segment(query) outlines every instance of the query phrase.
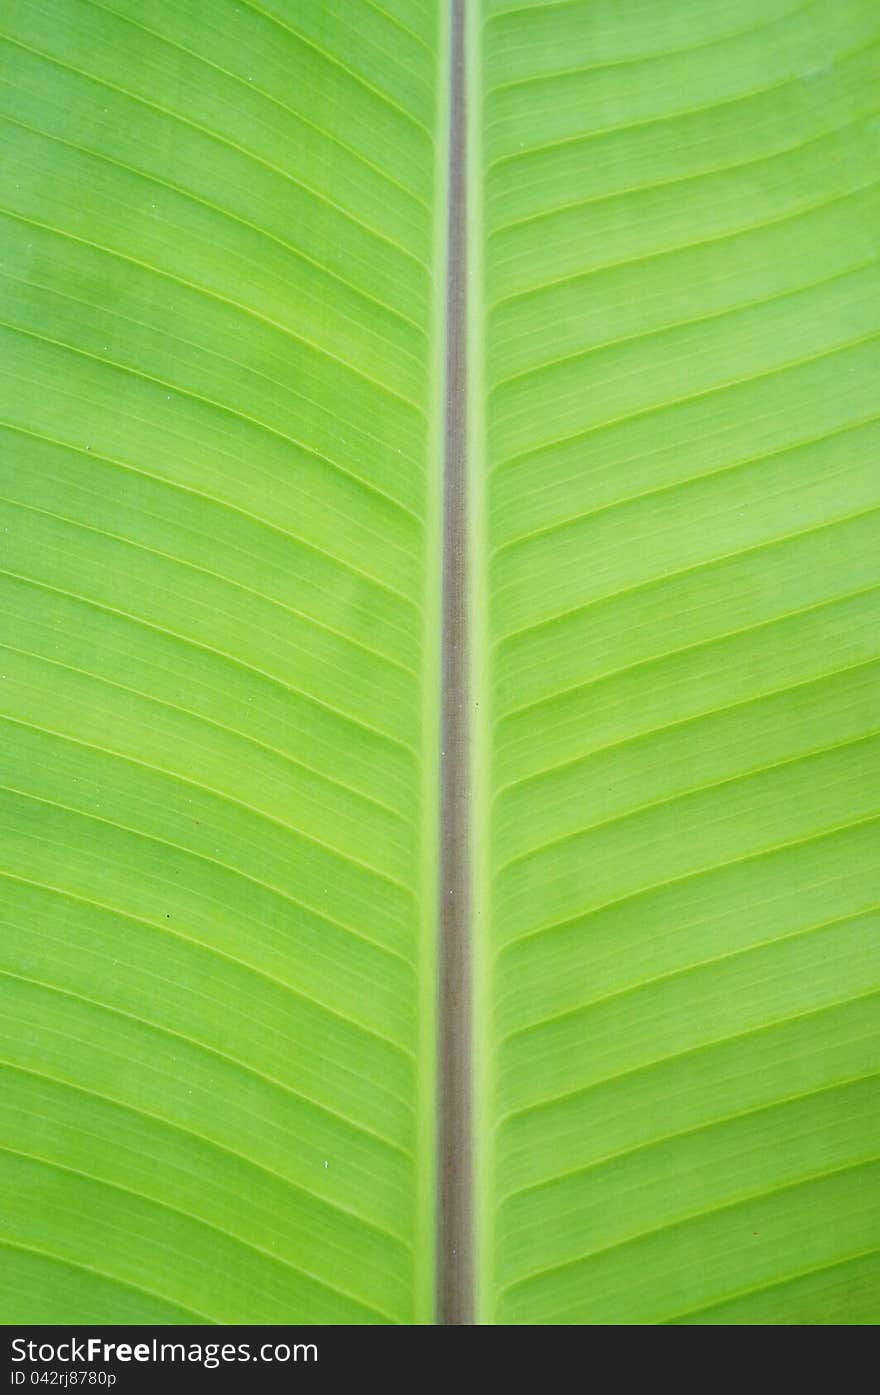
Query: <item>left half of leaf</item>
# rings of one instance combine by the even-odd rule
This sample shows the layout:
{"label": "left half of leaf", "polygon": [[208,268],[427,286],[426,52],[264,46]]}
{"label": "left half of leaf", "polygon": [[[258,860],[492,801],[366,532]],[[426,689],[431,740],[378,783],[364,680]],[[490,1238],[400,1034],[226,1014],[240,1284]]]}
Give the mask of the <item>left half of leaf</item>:
{"label": "left half of leaf", "polygon": [[436,688],[434,404],[438,7],[426,0],[211,0],[8,0],[0,22],[0,246],[0,598],[2,745],[0,769],[2,1311],[5,1322],[409,1322],[430,1320],[433,830],[430,824]]}

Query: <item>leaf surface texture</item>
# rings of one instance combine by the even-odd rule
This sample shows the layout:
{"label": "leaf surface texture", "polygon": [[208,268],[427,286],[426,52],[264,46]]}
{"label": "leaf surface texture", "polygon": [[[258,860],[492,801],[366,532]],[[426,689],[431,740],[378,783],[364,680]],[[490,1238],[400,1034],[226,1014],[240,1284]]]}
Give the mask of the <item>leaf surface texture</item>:
{"label": "leaf surface texture", "polygon": [[[0,722],[2,1312],[7,1322],[429,1323],[434,1281],[436,940],[449,5],[415,0],[8,0],[0,20]],[[476,1320],[508,1324],[842,1324],[876,1322],[880,1308],[878,981],[878,501],[878,10],[873,0],[549,0],[468,0],[467,27],[472,694]]]}

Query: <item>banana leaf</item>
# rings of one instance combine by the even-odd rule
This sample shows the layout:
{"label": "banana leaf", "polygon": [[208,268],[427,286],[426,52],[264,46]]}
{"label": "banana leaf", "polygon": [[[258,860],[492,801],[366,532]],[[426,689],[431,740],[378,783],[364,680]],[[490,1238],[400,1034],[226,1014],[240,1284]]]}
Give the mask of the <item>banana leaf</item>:
{"label": "banana leaf", "polygon": [[[0,921],[0,1314],[7,1323],[859,1324],[880,1319],[880,976],[878,502],[880,12],[874,0],[7,0],[0,12]],[[444,976],[444,906],[451,895],[467,992]],[[461,1176],[456,1267],[442,1194],[450,1167]],[[460,1286],[458,1316],[438,1302],[438,1268]],[[463,487],[450,513],[450,469]]]}

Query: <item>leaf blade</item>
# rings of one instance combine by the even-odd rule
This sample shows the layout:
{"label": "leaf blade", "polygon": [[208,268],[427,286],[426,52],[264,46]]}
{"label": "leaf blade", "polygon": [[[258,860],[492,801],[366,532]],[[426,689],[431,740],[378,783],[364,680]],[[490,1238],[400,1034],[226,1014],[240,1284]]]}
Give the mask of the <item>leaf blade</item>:
{"label": "leaf blade", "polygon": [[86,1321],[402,1322],[425,1319],[430,1262],[427,1102],[432,1098],[429,1026],[419,1008],[431,970],[422,917],[432,878],[421,785],[430,739],[421,715],[425,691],[429,516],[437,21],[414,4],[396,8],[222,3],[206,25],[203,5],[42,0],[4,13],[0,107],[9,135],[3,170],[3,530],[4,852],[4,1191],[12,1196],[1,1234],[29,1321],[74,1313]]}
{"label": "leaf blade", "polygon": [[484,1320],[506,1323],[761,1322],[863,1321],[878,1309],[872,1262],[876,1018],[876,651],[876,488],[868,365],[875,353],[877,274],[873,207],[876,19],[867,5],[782,5],[725,16],[717,6],[571,5],[484,6],[483,153],[487,359],[486,494],[492,550],[488,581],[492,765],[490,847],[483,867],[491,913],[483,1026],[493,1067],[481,1142],[492,1171],[484,1192]]}

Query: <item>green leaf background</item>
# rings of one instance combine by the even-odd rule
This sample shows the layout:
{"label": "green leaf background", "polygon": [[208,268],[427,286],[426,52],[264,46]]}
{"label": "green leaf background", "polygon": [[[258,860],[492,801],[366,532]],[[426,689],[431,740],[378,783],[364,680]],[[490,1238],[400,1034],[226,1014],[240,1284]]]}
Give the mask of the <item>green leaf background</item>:
{"label": "green leaf background", "polygon": [[[439,647],[450,4],[429,0],[7,0],[0,13],[0,529],[0,914],[2,918],[0,1308],[6,1322],[417,1323],[434,1319]],[[473,802],[476,1320],[489,1324],[857,1324],[880,1318],[878,815],[878,37],[876,0],[466,0]]]}

